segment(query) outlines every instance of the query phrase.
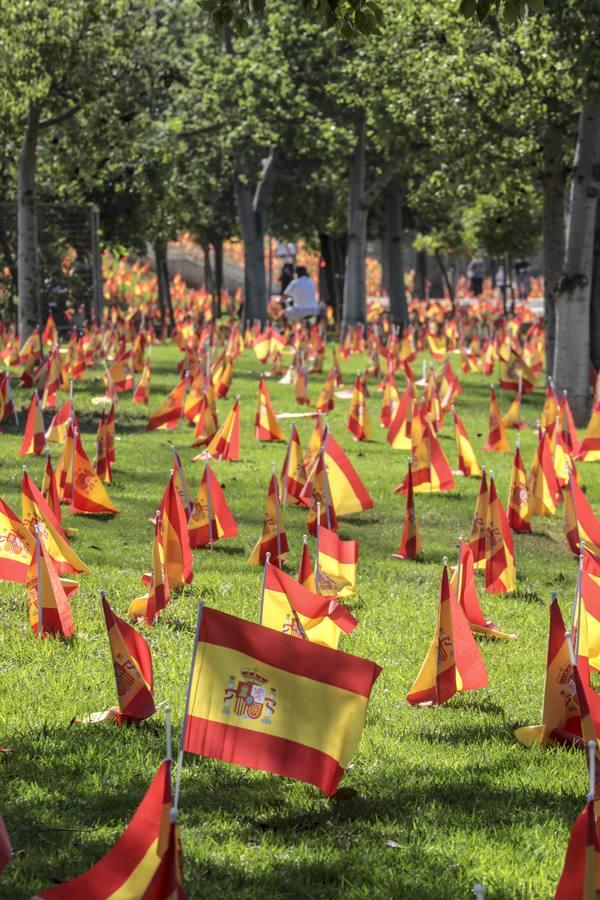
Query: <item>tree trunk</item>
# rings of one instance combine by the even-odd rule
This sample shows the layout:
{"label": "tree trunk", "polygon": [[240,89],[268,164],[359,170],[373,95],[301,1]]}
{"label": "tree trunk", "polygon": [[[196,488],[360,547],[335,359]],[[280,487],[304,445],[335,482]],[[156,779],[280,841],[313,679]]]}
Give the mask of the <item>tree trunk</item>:
{"label": "tree trunk", "polygon": [[368,208],[362,203],[365,190],[366,164],[366,126],[364,114],[360,114],[356,123],[356,143],[349,168],[348,227],[343,305],[343,325],[366,321],[366,253]]}
{"label": "tree trunk", "polygon": [[566,239],[565,267],[555,297],[556,319],[556,335],[554,369],[554,380],[559,391],[567,390],[575,421],[578,426],[586,424],[589,409],[590,303],[594,248],[594,239],[597,203],[600,184],[600,93],[592,95],[584,104],[580,115],[570,199],[570,208]]}
{"label": "tree trunk", "polygon": [[386,206],[386,227],[384,247],[384,253],[386,262],[385,269],[387,275],[391,322],[396,325],[406,327],[408,323],[408,315],[404,277],[403,247],[402,238],[403,225],[402,216],[403,197],[400,184],[395,181],[391,186],[388,194]]}
{"label": "tree trunk", "polygon": [[425,300],[427,296],[427,253],[423,250],[419,250],[416,255],[413,291],[413,298],[421,300]]}
{"label": "tree trunk", "polygon": [[544,268],[544,327],[546,339],[546,370],[549,375],[554,371],[554,359],[556,324],[555,301],[556,288],[563,270],[565,251],[565,204],[566,176],[563,155],[563,137],[561,129],[550,122],[545,128],[542,140],[543,144],[543,244]]}
{"label": "tree trunk", "polygon": [[328,305],[332,306],[335,315],[337,309],[336,280],[333,240],[326,233],[319,233],[319,238],[321,259],[323,264],[319,267],[319,292],[321,301]]}
{"label": "tree trunk", "polygon": [[214,318],[220,318],[222,311],[221,303],[223,288],[223,242],[221,238],[215,238],[213,244],[214,248],[215,270],[215,285],[216,301],[214,311]]}
{"label": "tree trunk", "polygon": [[18,259],[19,331],[21,346],[30,335],[39,321],[38,274],[38,243],[36,197],[36,163],[40,110],[32,104],[29,108],[25,133],[18,162]]}
{"label": "tree trunk", "polygon": [[596,372],[600,371],[600,222],[597,215],[597,219],[594,238],[594,253],[592,286],[590,308],[590,360]]}
{"label": "tree trunk", "polygon": [[439,264],[439,258],[437,253],[435,257],[431,259],[431,274],[429,295],[431,299],[439,300],[444,298],[444,282],[441,268]]}
{"label": "tree trunk", "polygon": [[443,256],[440,250],[436,250],[435,255],[443,280],[444,285],[448,292],[449,299],[451,304],[452,312],[454,315],[455,309],[455,295],[454,284]]}
{"label": "tree trunk", "polygon": [[161,314],[162,323],[166,322],[168,317],[171,327],[174,325],[174,315],[172,307],[167,261],[167,242],[158,238],[154,243],[155,266],[157,275],[158,297]]}
{"label": "tree trunk", "polygon": [[204,278],[206,293],[210,293],[213,299],[213,306],[214,304],[214,281],[210,255],[210,244],[203,242],[202,247],[204,259]]}

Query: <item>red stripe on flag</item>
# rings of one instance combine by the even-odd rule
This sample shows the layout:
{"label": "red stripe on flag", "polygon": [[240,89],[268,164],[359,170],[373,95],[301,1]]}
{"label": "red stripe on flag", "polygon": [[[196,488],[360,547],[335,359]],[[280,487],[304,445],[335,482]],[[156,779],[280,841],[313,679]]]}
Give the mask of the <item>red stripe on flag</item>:
{"label": "red stripe on flag", "polygon": [[357,540],[342,541],[336,533],[321,525],[319,539],[319,550],[326,555],[334,558],[344,564],[358,564],[359,544]]}
{"label": "red stripe on flag", "polygon": [[327,754],[304,745],[275,736],[253,732],[231,725],[227,725],[190,715],[187,719],[184,742],[184,751],[280,775],[313,784],[330,796],[334,795],[344,771],[335,759]]}
{"label": "red stripe on flag", "polygon": [[364,485],[348,459],[335,439],[329,434],[325,447],[324,455],[332,458],[344,475],[361,504],[363,510],[369,509],[373,507],[373,502]]}

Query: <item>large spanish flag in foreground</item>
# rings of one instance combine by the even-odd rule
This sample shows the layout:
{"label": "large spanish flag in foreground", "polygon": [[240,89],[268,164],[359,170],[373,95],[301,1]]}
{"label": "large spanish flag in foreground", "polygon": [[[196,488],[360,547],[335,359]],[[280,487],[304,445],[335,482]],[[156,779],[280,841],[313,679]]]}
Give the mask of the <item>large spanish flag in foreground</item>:
{"label": "large spanish flag in foreground", "polygon": [[89,870],[68,882],[51,887],[35,896],[32,900],[140,900],[187,900],[183,888],[179,844],[176,825],[171,822],[171,797],[170,760],[164,760],[127,827],[114,846]]}
{"label": "large spanish flag in foreground", "polygon": [[382,669],[373,662],[303,640],[298,640],[216,610],[204,608],[194,661],[189,706],[185,726],[183,747],[186,751],[314,784],[330,796],[334,794],[359,742],[364,725],[371,689]]}
{"label": "large spanish flag in foreground", "polygon": [[562,873],[553,900],[595,900],[600,890],[600,845],[594,809],[594,801],[589,798],[583,811],[574,822],[566,854]]}
{"label": "large spanish flag in foreground", "polygon": [[304,587],[276,566],[267,564],[262,611],[262,624],[279,632],[300,638],[305,638],[315,643],[332,648],[337,649],[341,630],[350,634],[358,623],[348,610],[333,597],[319,595]]}

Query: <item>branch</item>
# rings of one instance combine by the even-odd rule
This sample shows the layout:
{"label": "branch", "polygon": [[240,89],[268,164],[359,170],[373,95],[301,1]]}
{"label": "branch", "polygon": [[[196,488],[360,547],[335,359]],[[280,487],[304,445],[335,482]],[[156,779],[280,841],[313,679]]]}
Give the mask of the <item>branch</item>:
{"label": "branch", "polygon": [[45,128],[53,126],[62,122],[70,118],[77,113],[82,106],[82,102],[80,102],[61,113],[48,119],[42,120],[39,123],[39,128]]}
{"label": "branch", "polygon": [[388,162],[381,173],[364,192],[361,197],[361,205],[367,208],[370,208],[381,192],[387,185],[400,168],[401,161],[400,157],[395,157]]}
{"label": "branch", "polygon": [[253,209],[260,217],[267,208],[268,208],[276,179],[282,164],[282,155],[280,149],[276,147],[271,149],[269,155],[264,161],[262,173],[257,185],[253,202]]}
{"label": "branch", "polygon": [[180,132],[178,135],[185,138],[201,136],[213,133],[221,128],[222,128],[222,124],[218,123],[212,125],[194,129],[185,130]]}

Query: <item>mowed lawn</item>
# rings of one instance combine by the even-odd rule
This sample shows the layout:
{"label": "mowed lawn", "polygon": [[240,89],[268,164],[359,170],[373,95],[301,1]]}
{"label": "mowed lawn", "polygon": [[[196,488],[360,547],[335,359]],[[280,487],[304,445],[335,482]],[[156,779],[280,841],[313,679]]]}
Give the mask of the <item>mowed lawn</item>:
{"label": "mowed lawn", "polygon": [[[375,660],[384,668],[373,692],[363,739],[341,786],[353,789],[342,800],[328,801],[315,787],[189,755],[182,777],[180,821],[188,897],[358,897],[465,898],[479,881],[491,898],[551,897],[560,874],[571,824],[584,804],[588,777],[582,752],[559,749],[526,750],[511,734],[514,724],[539,723],[544,681],[550,593],[557,590],[565,618],[569,616],[577,567],[563,537],[562,508],[554,519],[536,519],[533,536],[516,536],[518,589],[511,597],[480,597],[484,612],[507,630],[518,632],[518,641],[480,641],[491,684],[486,690],[457,695],[442,709],[412,709],[405,700],[433,634],[443,556],[455,561],[457,540],[469,536],[479,481],[457,477],[453,493],[416,496],[424,550],[422,561],[406,562],[390,557],[399,545],[406,501],[392,491],[405,475],[407,452],[391,450],[379,425],[381,397],[373,380],[369,404],[374,441],[357,445],[345,428],[349,401],[337,399],[329,420],[333,434],[350,456],[373,499],[375,509],[341,520],[340,536],[360,540],[359,593],[347,603],[361,623],[341,644],[343,650]],[[190,488],[196,493],[203,463],[192,462],[192,430],[181,424],[175,432],[145,432],[148,411],[123,398],[118,405],[115,481],[109,491],[121,514],[109,520],[64,514],[66,524],[80,528],[73,547],[90,568],[72,602],[78,637],[68,642],[36,639],[30,631],[24,586],[0,583],[0,745],[15,752],[0,754],[0,802],[16,855],[0,877],[0,897],[18,900],[81,873],[109,849],[132,815],[164,754],[164,707],[140,727],[82,726],[71,722],[117,702],[115,684],[98,591],[103,588],[116,612],[125,617],[130,600],[141,593],[140,574],[150,568],[152,529],[149,519],[161,498],[171,467],[170,439],[179,448]],[[260,364],[249,350],[237,362],[229,397],[218,402],[221,422],[237,394],[241,395],[241,462],[214,464],[239,527],[239,539],[217,543],[213,552],[194,551],[194,582],[173,600],[155,627],[143,630],[153,653],[156,703],[173,705],[174,739],[179,741],[198,601],[256,622],[262,573],[245,562],[260,532],[272,461],[280,469],[286,445],[257,443],[253,427]],[[513,454],[484,453],[490,378],[460,375],[463,392],[456,404],[481,462],[495,470],[501,500],[506,503]],[[11,423],[0,437],[0,496],[20,514],[21,434]],[[76,385],[75,402],[87,452],[92,459],[99,411],[90,400],[103,392],[98,369]],[[178,349],[170,345],[154,348],[150,411],[177,382]],[[294,506],[284,512],[290,547],[288,569],[296,574],[305,529],[305,513]],[[278,412],[298,411],[292,387],[269,380],[269,390]],[[582,480],[594,507],[600,506],[600,466],[581,464]],[[523,401],[523,419],[534,427],[543,403],[542,387]],[[440,439],[453,469],[456,457],[452,418],[447,416]],[[528,470],[537,443],[534,428],[522,432],[523,459]],[[342,367],[348,388],[365,358],[353,357]],[[38,486],[45,460],[26,460]],[[314,401],[325,375],[310,377],[309,391]],[[304,448],[313,422],[297,419]],[[19,405],[28,403],[29,392],[17,392]],[[503,412],[511,397],[498,392]]]}

